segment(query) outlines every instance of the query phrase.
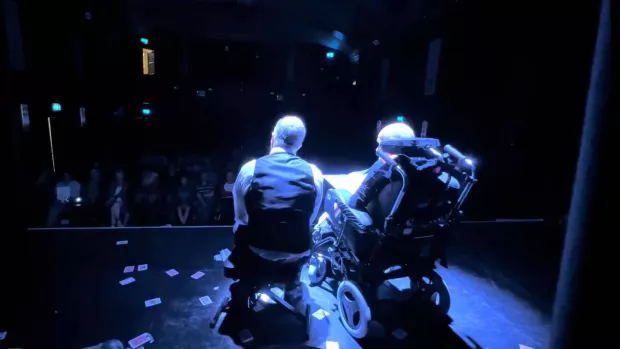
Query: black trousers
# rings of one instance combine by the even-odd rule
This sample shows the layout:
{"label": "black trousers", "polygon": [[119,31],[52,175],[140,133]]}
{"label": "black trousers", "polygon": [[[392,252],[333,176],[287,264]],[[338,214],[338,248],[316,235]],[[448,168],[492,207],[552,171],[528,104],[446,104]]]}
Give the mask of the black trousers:
{"label": "black trousers", "polygon": [[271,261],[263,258],[244,245],[236,245],[229,258],[235,267],[224,272],[226,276],[237,281],[231,285],[230,290],[233,304],[240,307],[244,307],[247,303],[247,298],[260,287],[266,286],[266,284],[279,285],[283,286],[285,291],[284,299],[292,305],[296,309],[301,312],[305,304],[309,302],[309,292],[306,286],[300,282],[300,273],[308,258],[305,258],[292,262],[287,263]]}

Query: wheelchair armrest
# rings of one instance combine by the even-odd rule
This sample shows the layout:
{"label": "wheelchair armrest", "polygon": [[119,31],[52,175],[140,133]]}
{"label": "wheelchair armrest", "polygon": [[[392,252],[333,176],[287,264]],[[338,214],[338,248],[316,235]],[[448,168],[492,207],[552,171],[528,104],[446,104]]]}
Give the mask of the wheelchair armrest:
{"label": "wheelchair armrest", "polygon": [[[331,216],[336,217],[340,214],[343,214],[347,219],[358,231],[365,232],[369,232],[373,227],[373,220],[367,212],[350,207],[348,204],[351,195],[348,191],[341,189],[331,189],[327,192],[328,194],[326,204],[326,210]],[[338,207],[332,207],[328,201],[333,201]],[[337,212],[339,208],[340,212]]]}

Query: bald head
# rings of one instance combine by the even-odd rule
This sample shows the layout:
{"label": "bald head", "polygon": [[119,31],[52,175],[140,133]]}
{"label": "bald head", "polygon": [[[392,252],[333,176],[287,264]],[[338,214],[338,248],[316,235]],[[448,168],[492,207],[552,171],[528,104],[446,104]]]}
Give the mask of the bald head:
{"label": "bald head", "polygon": [[403,123],[394,123],[389,125],[388,125],[381,130],[377,138],[377,143],[380,144],[387,141],[398,141],[413,140],[415,137],[415,133],[411,127]]}
{"label": "bald head", "polygon": [[280,119],[279,119],[274,128],[272,135],[272,147],[279,147],[295,154],[301,147],[306,135],[306,130],[305,125],[299,117],[293,116],[286,116]]}

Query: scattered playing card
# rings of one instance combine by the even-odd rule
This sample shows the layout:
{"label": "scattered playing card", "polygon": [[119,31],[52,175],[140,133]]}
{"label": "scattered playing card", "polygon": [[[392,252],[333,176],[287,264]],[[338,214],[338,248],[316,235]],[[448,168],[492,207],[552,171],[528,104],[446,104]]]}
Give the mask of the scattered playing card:
{"label": "scattered playing card", "polygon": [[119,283],[124,286],[132,283],[136,281],[133,277],[130,277],[120,281]]}
{"label": "scattered playing card", "polygon": [[123,272],[126,273],[130,273],[134,271],[135,270],[135,266],[127,266],[125,267]]}
{"label": "scattered playing card", "polygon": [[239,338],[243,344],[247,343],[253,340],[254,339],[249,330],[245,329],[239,332]]}
{"label": "scattered playing card", "polygon": [[202,305],[205,306],[211,304],[212,302],[211,298],[208,296],[202,296],[204,297],[200,297],[199,299]]}
{"label": "scattered playing card", "polygon": [[330,314],[328,313],[322,309],[320,309],[313,313],[313,315],[316,319],[321,320]]}
{"label": "scattered playing card", "polygon": [[122,245],[126,245],[128,244],[128,240],[119,240],[121,241],[117,241],[116,244],[117,246]]}
{"label": "scattered playing card", "polygon": [[161,299],[159,298],[156,298],[152,299],[145,301],[145,306],[147,307],[151,307],[156,305],[161,304]]}
{"label": "scattered playing card", "polygon": [[212,289],[215,291],[219,290],[219,286],[216,286]]}
{"label": "scattered playing card", "polygon": [[199,271],[195,273],[190,277],[196,280],[200,278],[206,274],[204,273]]}
{"label": "scattered playing card", "polygon": [[2,332],[0,332],[0,340],[4,340],[6,337],[8,332],[6,331]]}
{"label": "scattered playing card", "polygon": [[253,310],[254,312],[258,312],[262,311],[265,307],[262,302],[257,302],[255,306],[254,305]]}
{"label": "scattered playing card", "polygon": [[148,333],[143,333],[143,334],[137,337],[136,337],[128,342],[131,348],[133,349],[137,349],[143,345],[147,343],[153,343],[154,339],[152,335]]}
{"label": "scattered playing card", "polygon": [[148,269],[148,264],[141,264],[143,265],[138,265],[138,271],[144,271]]}
{"label": "scattered playing card", "polygon": [[326,341],[325,349],[339,349],[339,343],[337,342],[330,341]]}
{"label": "scattered playing card", "polygon": [[519,349],[532,349],[534,348],[524,345],[520,344],[519,347]]}
{"label": "scattered playing card", "polygon": [[398,339],[401,340],[405,339],[408,335],[409,334],[402,329],[398,328],[392,332],[392,336],[393,336]]}
{"label": "scattered playing card", "polygon": [[171,269],[165,272],[165,273],[169,275],[171,277],[175,276],[179,274],[180,273],[175,270],[175,269]]}

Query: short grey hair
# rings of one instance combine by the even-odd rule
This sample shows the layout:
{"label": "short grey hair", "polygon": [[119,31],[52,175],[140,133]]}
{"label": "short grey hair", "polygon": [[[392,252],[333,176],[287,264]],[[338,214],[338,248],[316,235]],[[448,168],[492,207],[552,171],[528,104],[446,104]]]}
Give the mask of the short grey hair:
{"label": "short grey hair", "polygon": [[298,116],[285,116],[278,120],[275,126],[272,134],[273,138],[273,147],[279,147],[291,152],[296,153],[301,147],[306,135],[306,128],[304,122]]}
{"label": "short grey hair", "polygon": [[415,139],[415,133],[413,129],[409,126],[403,123],[396,122],[386,126],[379,132],[377,139],[377,143],[380,144],[387,141],[398,141],[411,140]]}

